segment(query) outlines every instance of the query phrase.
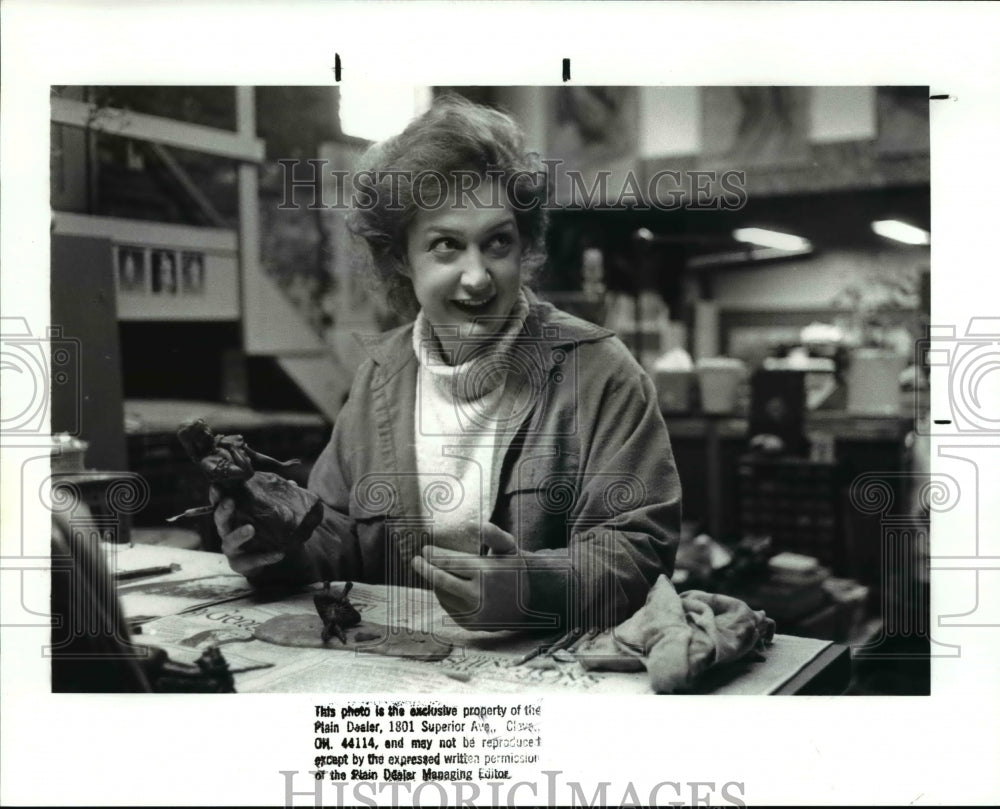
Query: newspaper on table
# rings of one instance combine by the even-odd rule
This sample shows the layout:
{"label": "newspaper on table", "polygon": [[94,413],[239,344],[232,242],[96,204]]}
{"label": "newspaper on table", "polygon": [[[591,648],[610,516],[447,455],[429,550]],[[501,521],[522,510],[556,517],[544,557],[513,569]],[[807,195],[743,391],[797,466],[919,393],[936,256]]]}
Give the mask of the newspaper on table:
{"label": "newspaper on table", "polygon": [[[651,694],[648,678],[644,674],[587,671],[568,654],[542,655],[521,666],[517,661],[544,639],[507,632],[470,632],[456,625],[427,590],[355,584],[349,597],[364,621],[402,632],[412,630],[431,633],[435,638],[452,645],[451,653],[444,659],[430,662],[345,647],[335,638],[324,648],[287,647],[255,639],[253,630],[270,619],[291,614],[315,615],[312,590],[263,604],[247,599],[191,608],[184,613],[160,618],[143,625],[142,642],[163,648],[175,660],[192,663],[208,645],[218,645],[236,675],[237,691],[296,693],[330,692],[345,693],[578,693]],[[762,662],[747,662],[733,669],[731,680],[713,683],[712,694],[772,694],[829,644],[824,641],[778,635]]]}
{"label": "newspaper on table", "polygon": [[244,577],[232,571],[223,555],[196,551],[137,544],[133,545],[110,545],[105,548],[109,568],[117,574],[166,568],[173,564],[179,566],[176,571],[147,576],[135,580],[127,579],[118,584],[116,590],[124,612],[132,624],[141,623],[149,619],[172,615],[191,609],[245,597],[252,593],[253,589]]}

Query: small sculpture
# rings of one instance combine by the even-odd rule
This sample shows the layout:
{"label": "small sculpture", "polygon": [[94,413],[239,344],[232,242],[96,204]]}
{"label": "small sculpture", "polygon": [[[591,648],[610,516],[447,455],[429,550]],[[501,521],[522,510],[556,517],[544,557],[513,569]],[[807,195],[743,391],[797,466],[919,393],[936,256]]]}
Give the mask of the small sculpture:
{"label": "small sculpture", "polygon": [[[217,487],[223,497],[232,498],[235,506],[234,525],[253,524],[255,533],[251,542],[262,550],[283,550],[307,539],[322,519],[323,511],[322,503],[317,495],[266,469],[280,469],[299,464],[298,460],[280,461],[250,448],[241,435],[216,435],[201,418],[182,424],[177,436],[190,457],[197,463],[211,483]],[[204,506],[188,510],[167,520],[171,522],[181,517],[192,517],[213,512],[215,506]]]}
{"label": "small sculpture", "polygon": [[144,647],[150,651],[145,663],[146,672],[155,692],[190,693],[235,693],[234,672],[217,646],[209,646],[194,663],[190,664],[170,659],[168,652],[156,647]]}
{"label": "small sculpture", "polygon": [[348,600],[348,595],[353,586],[353,582],[347,582],[339,596],[331,594],[330,581],[325,581],[323,593],[314,594],[314,604],[323,623],[323,628],[321,636],[324,645],[335,635],[340,639],[341,643],[346,645],[347,640],[344,630],[358,625],[361,621],[360,613],[356,609]]}

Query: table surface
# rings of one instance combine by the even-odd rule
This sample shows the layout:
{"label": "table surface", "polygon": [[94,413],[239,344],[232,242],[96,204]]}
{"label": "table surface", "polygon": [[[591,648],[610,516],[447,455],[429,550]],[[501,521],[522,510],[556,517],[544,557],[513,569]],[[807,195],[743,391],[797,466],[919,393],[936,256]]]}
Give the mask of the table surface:
{"label": "table surface", "polygon": [[[159,546],[108,546],[108,561],[113,571],[131,571],[176,563],[180,571],[120,582],[118,592],[127,617],[140,630],[139,641],[165,649],[173,660],[192,663],[207,645],[217,644],[235,672],[236,691],[295,693],[585,693],[652,694],[646,673],[589,672],[568,656],[537,658],[524,666],[515,663],[539,643],[539,637],[513,632],[471,632],[455,625],[441,609],[430,591],[356,583],[350,597],[365,621],[397,629],[428,632],[453,648],[444,660],[427,662],[342,648],[335,639],[327,648],[298,648],[275,645],[254,638],[253,630],[265,621],[284,615],[315,616],[312,587],[272,594],[254,592],[243,577],[233,573],[223,555]],[[849,648],[815,639],[778,635],[759,661],[746,659],[724,669],[708,672],[697,694],[843,694],[851,675]]]}

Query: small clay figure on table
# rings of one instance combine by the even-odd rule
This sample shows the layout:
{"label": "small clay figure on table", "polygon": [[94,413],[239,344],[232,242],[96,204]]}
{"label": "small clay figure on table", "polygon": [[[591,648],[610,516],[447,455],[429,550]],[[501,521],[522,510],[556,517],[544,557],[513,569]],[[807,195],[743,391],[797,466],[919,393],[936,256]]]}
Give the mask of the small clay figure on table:
{"label": "small clay figure on table", "polygon": [[335,634],[345,646],[347,641],[344,630],[358,625],[361,621],[361,615],[348,599],[348,595],[353,586],[353,582],[346,582],[340,596],[332,594],[329,580],[324,585],[324,592],[314,595],[314,604],[323,623],[321,639],[325,645]]}
{"label": "small clay figure on table", "polygon": [[[233,499],[239,524],[248,523],[254,525],[254,543],[265,549],[283,549],[306,540],[322,519],[322,504],[317,495],[266,469],[281,469],[297,464],[298,460],[280,461],[250,448],[241,435],[216,435],[201,418],[181,425],[177,436],[190,457],[195,461],[222,496]],[[206,506],[187,510],[177,517],[191,517],[212,512],[215,506]]]}
{"label": "small clay figure on table", "polygon": [[[313,594],[315,614],[292,612],[274,617],[258,625],[253,631],[254,638],[277,645],[304,648],[323,648],[333,652],[340,651],[381,655],[424,661],[442,660],[451,654],[452,645],[435,637],[432,633],[402,626],[393,628],[363,618],[361,613],[350,601],[348,597],[354,584],[348,580],[337,593],[331,586],[331,582],[325,581],[322,589]],[[339,639],[340,644],[330,642],[335,637]]]}

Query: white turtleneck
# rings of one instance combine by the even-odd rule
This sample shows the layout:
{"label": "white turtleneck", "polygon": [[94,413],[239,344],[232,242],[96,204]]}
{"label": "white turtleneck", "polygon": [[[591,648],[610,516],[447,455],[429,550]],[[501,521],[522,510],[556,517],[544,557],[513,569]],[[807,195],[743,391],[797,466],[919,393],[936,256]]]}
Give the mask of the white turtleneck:
{"label": "white turtleneck", "polygon": [[[493,468],[505,391],[511,378],[509,357],[528,312],[529,304],[522,290],[504,327],[487,343],[476,345],[456,339],[437,339],[422,310],[417,316],[413,332],[413,347],[419,362],[415,417],[415,449],[422,516],[433,523],[434,545],[474,553],[479,553],[479,526],[490,519],[493,508]],[[445,350],[457,364],[448,364],[442,355]]]}

